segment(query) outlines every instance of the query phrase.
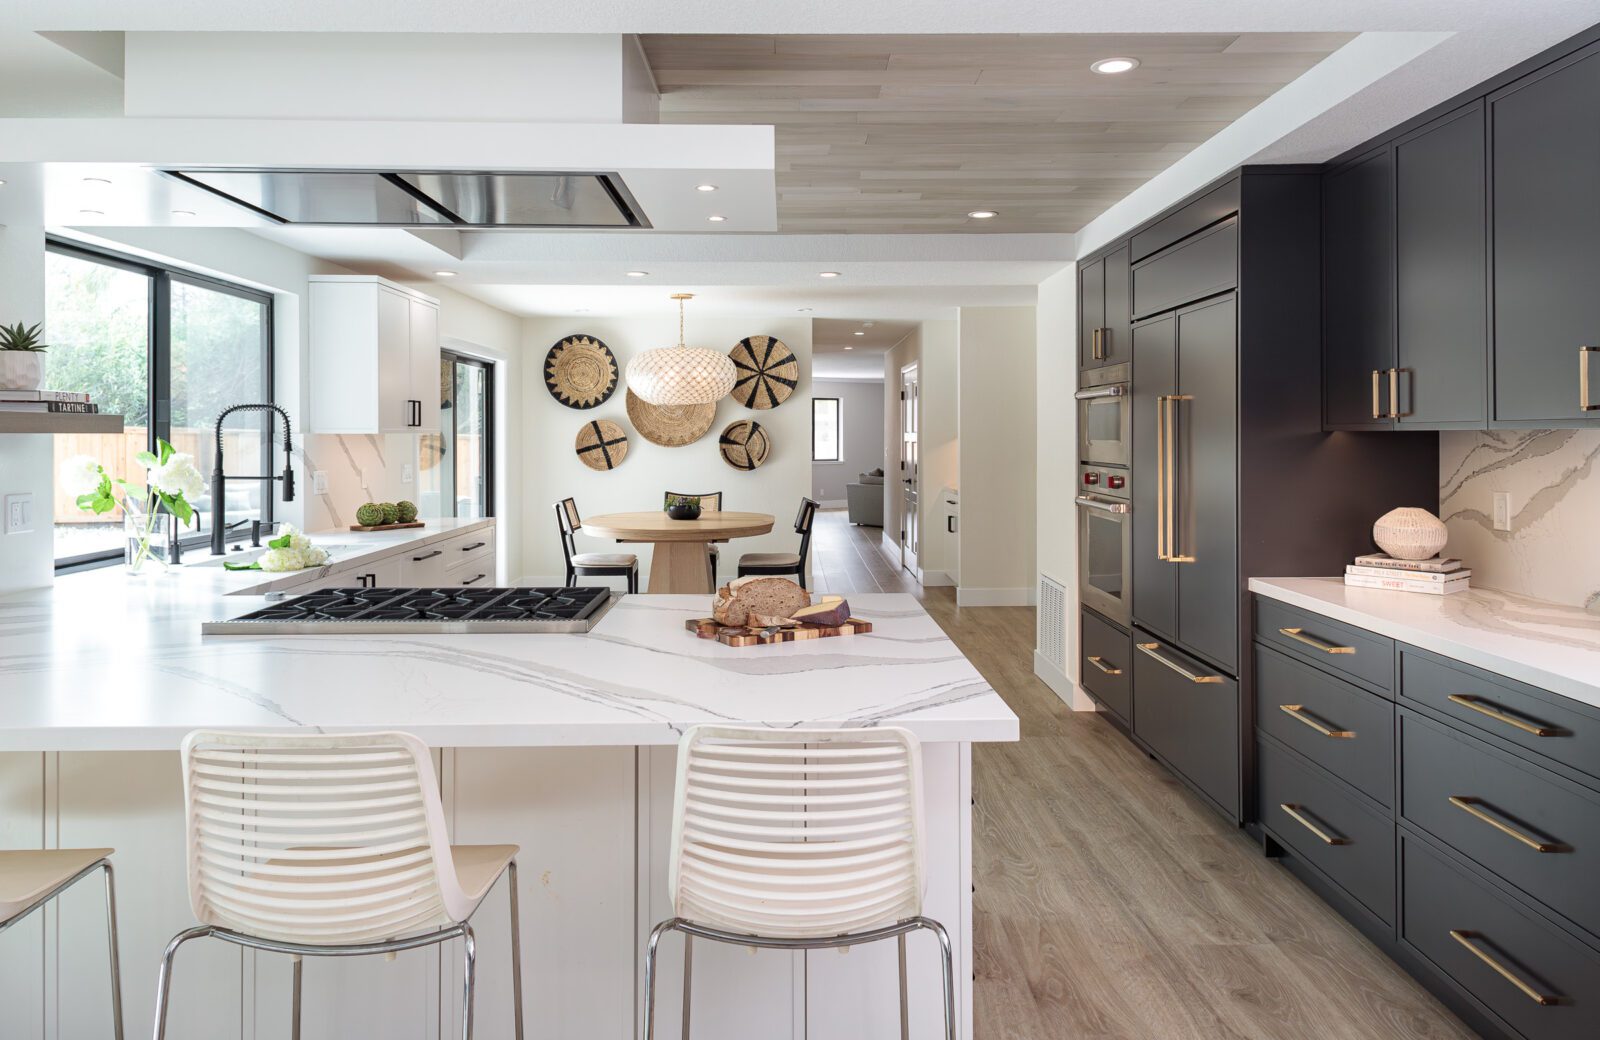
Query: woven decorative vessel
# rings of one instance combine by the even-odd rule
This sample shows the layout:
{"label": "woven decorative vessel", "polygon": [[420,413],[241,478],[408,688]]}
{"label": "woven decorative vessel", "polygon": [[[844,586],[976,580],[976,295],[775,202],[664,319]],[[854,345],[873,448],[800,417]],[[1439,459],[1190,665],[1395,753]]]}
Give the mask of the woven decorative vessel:
{"label": "woven decorative vessel", "polygon": [[753,409],[774,409],[790,397],[797,385],[799,377],[798,361],[793,353],[782,341],[770,336],[759,335],[742,339],[728,355],[739,373],[730,393],[737,402]]}
{"label": "woven decorative vessel", "polygon": [[585,424],[579,431],[575,443],[575,450],[578,457],[589,468],[600,471],[612,470],[625,459],[629,447],[627,435],[618,424],[609,420],[597,420]]}
{"label": "woven decorative vessel", "polygon": [[618,382],[618,367],[615,356],[602,341],[589,336],[575,335],[561,340],[550,349],[545,360],[545,382],[552,396],[563,405],[577,409],[593,408],[605,402],[613,394]]}
{"label": "woven decorative vessel", "polygon": [[655,406],[640,398],[629,388],[625,393],[627,416],[641,437],[655,444],[668,447],[685,446],[698,440],[708,432],[715,418],[716,404],[672,406]]}
{"label": "woven decorative vessel", "polygon": [[1397,559],[1412,560],[1424,560],[1439,554],[1448,541],[1448,530],[1443,521],[1426,510],[1412,507],[1396,508],[1378,519],[1373,528],[1373,541],[1387,554]]}
{"label": "woven decorative vessel", "polygon": [[719,450],[725,462],[737,469],[744,470],[754,470],[765,462],[771,451],[771,442],[766,429],[753,420],[740,420],[731,424],[722,431],[719,441]]}

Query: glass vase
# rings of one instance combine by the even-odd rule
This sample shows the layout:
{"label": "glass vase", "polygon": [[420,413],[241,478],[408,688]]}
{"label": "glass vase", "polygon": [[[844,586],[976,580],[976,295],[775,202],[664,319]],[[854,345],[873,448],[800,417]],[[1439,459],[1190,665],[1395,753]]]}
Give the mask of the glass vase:
{"label": "glass vase", "polygon": [[152,512],[147,512],[142,504],[130,500],[124,502],[125,564],[128,573],[137,575],[151,570],[159,572],[166,570],[172,557],[171,546],[176,532],[175,517],[159,508]]}

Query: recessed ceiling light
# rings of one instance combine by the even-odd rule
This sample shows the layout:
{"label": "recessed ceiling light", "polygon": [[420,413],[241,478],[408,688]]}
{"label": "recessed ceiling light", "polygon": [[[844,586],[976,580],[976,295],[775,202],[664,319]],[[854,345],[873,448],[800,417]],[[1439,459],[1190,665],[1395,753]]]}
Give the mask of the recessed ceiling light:
{"label": "recessed ceiling light", "polygon": [[855,349],[853,348],[855,347],[849,345],[847,345],[842,348],[847,351]]}
{"label": "recessed ceiling light", "polygon": [[874,321],[865,321],[861,323],[863,328],[870,328],[874,327],[875,323]]}
{"label": "recessed ceiling light", "polygon": [[858,330],[853,333],[853,335],[858,336],[864,336],[867,334],[863,331]]}
{"label": "recessed ceiling light", "polygon": [[724,222],[727,218],[722,215],[711,215],[707,219],[712,222]]}
{"label": "recessed ceiling light", "polygon": [[112,183],[109,179],[100,177],[91,177],[83,177],[83,183],[90,184],[108,185]]}
{"label": "recessed ceiling light", "polygon": [[802,307],[797,309],[798,312],[809,312],[814,309],[810,307]]}
{"label": "recessed ceiling light", "polygon": [[989,210],[975,210],[970,212],[966,215],[972,219],[981,220],[985,220],[994,218],[998,215],[997,211]]}
{"label": "recessed ceiling light", "polygon": [[91,209],[80,209],[79,214],[83,216],[103,216],[104,212],[99,210]]}
{"label": "recessed ceiling light", "polygon": [[196,215],[194,211],[185,209],[175,209],[171,211],[172,216],[183,217],[193,217]]}
{"label": "recessed ceiling light", "polygon": [[433,272],[434,276],[443,278],[456,277],[457,272],[452,271],[441,270]]}
{"label": "recessed ceiling light", "polygon": [[840,276],[840,272],[834,271],[824,271],[819,273],[819,277],[826,278],[836,278]]}
{"label": "recessed ceiling light", "polygon": [[1113,57],[1094,61],[1090,67],[1091,71],[1098,74],[1109,75],[1124,73],[1137,68],[1140,64],[1139,59],[1128,57]]}
{"label": "recessed ceiling light", "polygon": [[718,190],[718,186],[713,184],[705,183],[696,185],[696,190],[700,192],[713,192]]}
{"label": "recessed ceiling light", "polygon": [[648,276],[648,272],[636,270],[626,272],[626,275],[631,278],[640,278]]}

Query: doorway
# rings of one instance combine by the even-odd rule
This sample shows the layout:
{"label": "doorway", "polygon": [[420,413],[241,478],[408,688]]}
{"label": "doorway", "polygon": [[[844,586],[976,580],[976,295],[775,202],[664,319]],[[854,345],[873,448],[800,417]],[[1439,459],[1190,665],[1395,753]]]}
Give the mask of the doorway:
{"label": "doorway", "polygon": [[442,515],[466,518],[486,518],[494,515],[494,437],[494,363],[445,350],[441,355],[441,428],[439,444],[439,490]]}
{"label": "doorway", "polygon": [[902,568],[915,575],[919,573],[920,535],[919,501],[920,493],[919,425],[920,421],[920,388],[917,364],[912,364],[901,369],[900,473],[902,490],[900,543]]}

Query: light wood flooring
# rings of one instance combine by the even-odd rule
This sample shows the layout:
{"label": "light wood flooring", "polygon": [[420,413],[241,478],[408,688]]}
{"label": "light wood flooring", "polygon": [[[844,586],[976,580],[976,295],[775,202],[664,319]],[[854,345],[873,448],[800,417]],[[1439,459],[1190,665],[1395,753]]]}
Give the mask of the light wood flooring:
{"label": "light wood flooring", "polygon": [[920,589],[878,550],[879,529],[850,527],[840,512],[819,513],[814,540],[816,584],[826,592],[906,591],[914,594],[1021,718],[1021,742],[975,747],[975,1019],[977,1040],[1467,1040],[1475,1035],[1287,872],[1262,856],[1258,845],[1203,806],[1160,767],[1097,715],[1071,712],[1032,673],[1034,618],[1032,608],[957,608],[952,588]]}

